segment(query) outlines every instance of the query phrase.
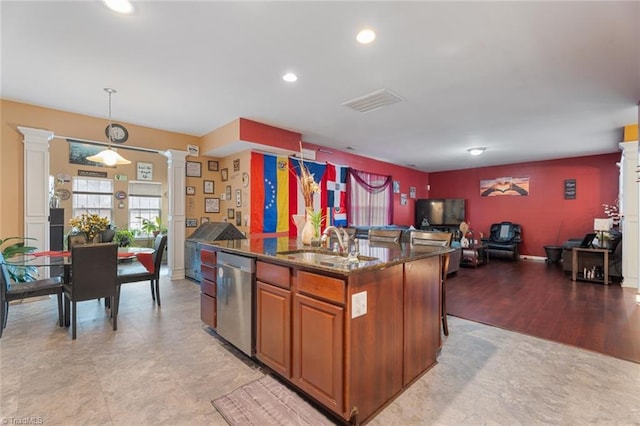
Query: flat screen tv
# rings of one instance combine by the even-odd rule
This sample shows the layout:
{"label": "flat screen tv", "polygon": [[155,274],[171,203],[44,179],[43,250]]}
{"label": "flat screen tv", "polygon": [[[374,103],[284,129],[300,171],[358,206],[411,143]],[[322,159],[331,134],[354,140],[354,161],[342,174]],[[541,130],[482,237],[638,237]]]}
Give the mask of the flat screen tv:
{"label": "flat screen tv", "polygon": [[416,207],[415,224],[416,228],[428,226],[457,226],[465,220],[465,199],[418,199],[416,202]]}

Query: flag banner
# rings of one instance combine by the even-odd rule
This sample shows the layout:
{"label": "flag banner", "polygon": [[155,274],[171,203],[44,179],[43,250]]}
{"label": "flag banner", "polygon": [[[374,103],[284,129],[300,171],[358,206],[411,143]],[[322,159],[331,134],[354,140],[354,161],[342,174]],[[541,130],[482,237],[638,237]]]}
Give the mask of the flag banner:
{"label": "flag banner", "polygon": [[284,157],[278,157],[266,154],[251,153],[251,223],[250,232],[266,233],[289,231],[289,180],[288,159]]}
{"label": "flag banner", "polygon": [[321,184],[322,204],[327,210],[327,219],[325,222],[326,226],[331,225],[344,227],[348,226],[346,206],[346,190],[348,166],[336,165],[328,162],[325,173]]}

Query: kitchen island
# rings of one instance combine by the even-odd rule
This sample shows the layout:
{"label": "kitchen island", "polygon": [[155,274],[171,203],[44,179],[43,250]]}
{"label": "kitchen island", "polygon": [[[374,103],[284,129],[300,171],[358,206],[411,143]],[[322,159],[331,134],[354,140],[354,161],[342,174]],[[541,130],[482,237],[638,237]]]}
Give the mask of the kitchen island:
{"label": "kitchen island", "polygon": [[223,252],[255,258],[255,314],[252,326],[255,331],[255,351],[251,354],[279,376],[345,421],[358,424],[370,419],[435,364],[441,343],[440,321],[441,269],[442,255],[451,252],[449,248],[424,246],[414,247],[404,244],[369,243],[365,240],[360,240],[359,259],[348,259],[322,249],[298,246],[296,240],[283,237],[201,243],[202,265],[202,320],[216,330],[215,298],[216,254]]}

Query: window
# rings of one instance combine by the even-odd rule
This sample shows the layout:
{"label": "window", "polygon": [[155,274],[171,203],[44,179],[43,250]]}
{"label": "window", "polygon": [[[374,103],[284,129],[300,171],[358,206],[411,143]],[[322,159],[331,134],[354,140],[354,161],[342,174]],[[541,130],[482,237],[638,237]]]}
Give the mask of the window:
{"label": "window", "polygon": [[129,186],[129,230],[141,230],[142,218],[144,218],[155,222],[156,217],[161,217],[162,191],[162,187],[161,183],[157,182],[130,181]]}
{"label": "window", "polygon": [[90,213],[99,215],[101,217],[107,217],[111,223],[113,219],[113,180],[109,179],[86,177],[73,177],[72,184],[72,206],[73,210],[72,215],[74,217],[79,216],[84,213]]}
{"label": "window", "polygon": [[393,219],[392,210],[392,177],[350,169],[349,177],[350,183],[350,204],[346,207],[350,213],[349,220],[349,224],[353,226],[364,226],[387,225],[391,224]]}

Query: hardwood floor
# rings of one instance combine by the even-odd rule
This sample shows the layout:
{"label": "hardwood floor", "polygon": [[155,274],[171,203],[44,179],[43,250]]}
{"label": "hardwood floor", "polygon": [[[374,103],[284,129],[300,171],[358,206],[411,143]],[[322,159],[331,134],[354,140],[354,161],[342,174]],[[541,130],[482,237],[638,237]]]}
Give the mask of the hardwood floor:
{"label": "hardwood floor", "polygon": [[622,287],[618,284],[605,285],[578,281],[574,283],[563,271],[560,264],[547,264],[543,262],[522,260],[516,262],[491,258],[491,262],[476,269],[461,267],[457,273],[449,276],[446,282],[447,312],[451,315],[598,352],[640,364],[640,305],[636,303],[636,289]]}

